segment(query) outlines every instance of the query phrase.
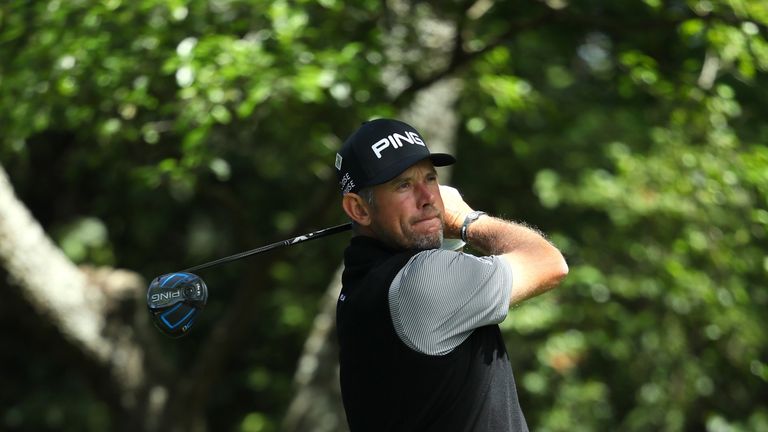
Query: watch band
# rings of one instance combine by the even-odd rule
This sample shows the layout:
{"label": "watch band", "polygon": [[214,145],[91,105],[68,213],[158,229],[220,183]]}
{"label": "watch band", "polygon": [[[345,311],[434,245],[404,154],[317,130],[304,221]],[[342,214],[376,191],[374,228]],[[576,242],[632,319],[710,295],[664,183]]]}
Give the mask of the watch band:
{"label": "watch band", "polygon": [[468,243],[467,235],[467,231],[470,224],[474,222],[481,216],[487,214],[482,211],[474,211],[469,213],[466,217],[460,230],[460,236],[463,241]]}

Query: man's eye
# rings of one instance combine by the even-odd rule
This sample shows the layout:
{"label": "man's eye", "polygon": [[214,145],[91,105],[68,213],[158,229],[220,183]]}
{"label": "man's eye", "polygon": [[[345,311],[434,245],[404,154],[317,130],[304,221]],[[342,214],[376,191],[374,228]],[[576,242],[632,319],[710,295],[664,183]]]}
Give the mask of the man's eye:
{"label": "man's eye", "polygon": [[408,182],[403,182],[398,184],[397,189],[402,190],[407,189],[410,185],[410,183]]}

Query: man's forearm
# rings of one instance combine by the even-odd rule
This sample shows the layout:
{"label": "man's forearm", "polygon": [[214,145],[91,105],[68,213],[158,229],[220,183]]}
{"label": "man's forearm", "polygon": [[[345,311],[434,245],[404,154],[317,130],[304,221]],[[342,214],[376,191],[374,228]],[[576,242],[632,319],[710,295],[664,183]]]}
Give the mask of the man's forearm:
{"label": "man's forearm", "polygon": [[502,256],[511,266],[513,273],[513,288],[510,300],[511,305],[540,294],[552,288],[560,282],[568,273],[568,267],[560,251],[554,246],[538,231],[524,225],[488,216],[481,216],[478,220],[471,224],[467,231],[468,244],[486,254]]}
{"label": "man's forearm", "polygon": [[502,255],[515,249],[526,248],[541,246],[541,241],[548,243],[540,232],[523,224],[517,223],[486,215],[483,215],[475,222],[468,227],[467,234],[468,243],[474,248],[485,254],[492,255]]}

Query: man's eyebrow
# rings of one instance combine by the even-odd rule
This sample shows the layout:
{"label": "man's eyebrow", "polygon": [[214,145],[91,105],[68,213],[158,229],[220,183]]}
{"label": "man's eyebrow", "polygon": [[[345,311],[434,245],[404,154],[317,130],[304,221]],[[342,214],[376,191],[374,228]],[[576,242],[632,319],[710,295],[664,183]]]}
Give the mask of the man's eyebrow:
{"label": "man's eyebrow", "polygon": [[[386,183],[393,185],[400,182],[407,180],[411,180],[413,176],[405,175],[401,174],[388,182]],[[435,175],[437,176],[438,174],[437,170],[433,167],[431,167],[428,174]]]}
{"label": "man's eyebrow", "polygon": [[412,177],[410,176],[400,175],[387,182],[387,184],[393,185],[401,182],[405,180],[408,180]]}

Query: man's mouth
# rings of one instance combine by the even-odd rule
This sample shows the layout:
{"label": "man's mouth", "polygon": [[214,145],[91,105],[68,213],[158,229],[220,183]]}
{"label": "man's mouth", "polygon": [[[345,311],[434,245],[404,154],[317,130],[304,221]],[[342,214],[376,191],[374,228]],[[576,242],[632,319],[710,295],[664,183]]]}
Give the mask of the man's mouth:
{"label": "man's mouth", "polygon": [[441,226],[439,215],[434,215],[422,218],[421,218],[414,221],[413,224],[415,227],[424,228],[432,228],[433,224],[436,228],[440,228]]}

